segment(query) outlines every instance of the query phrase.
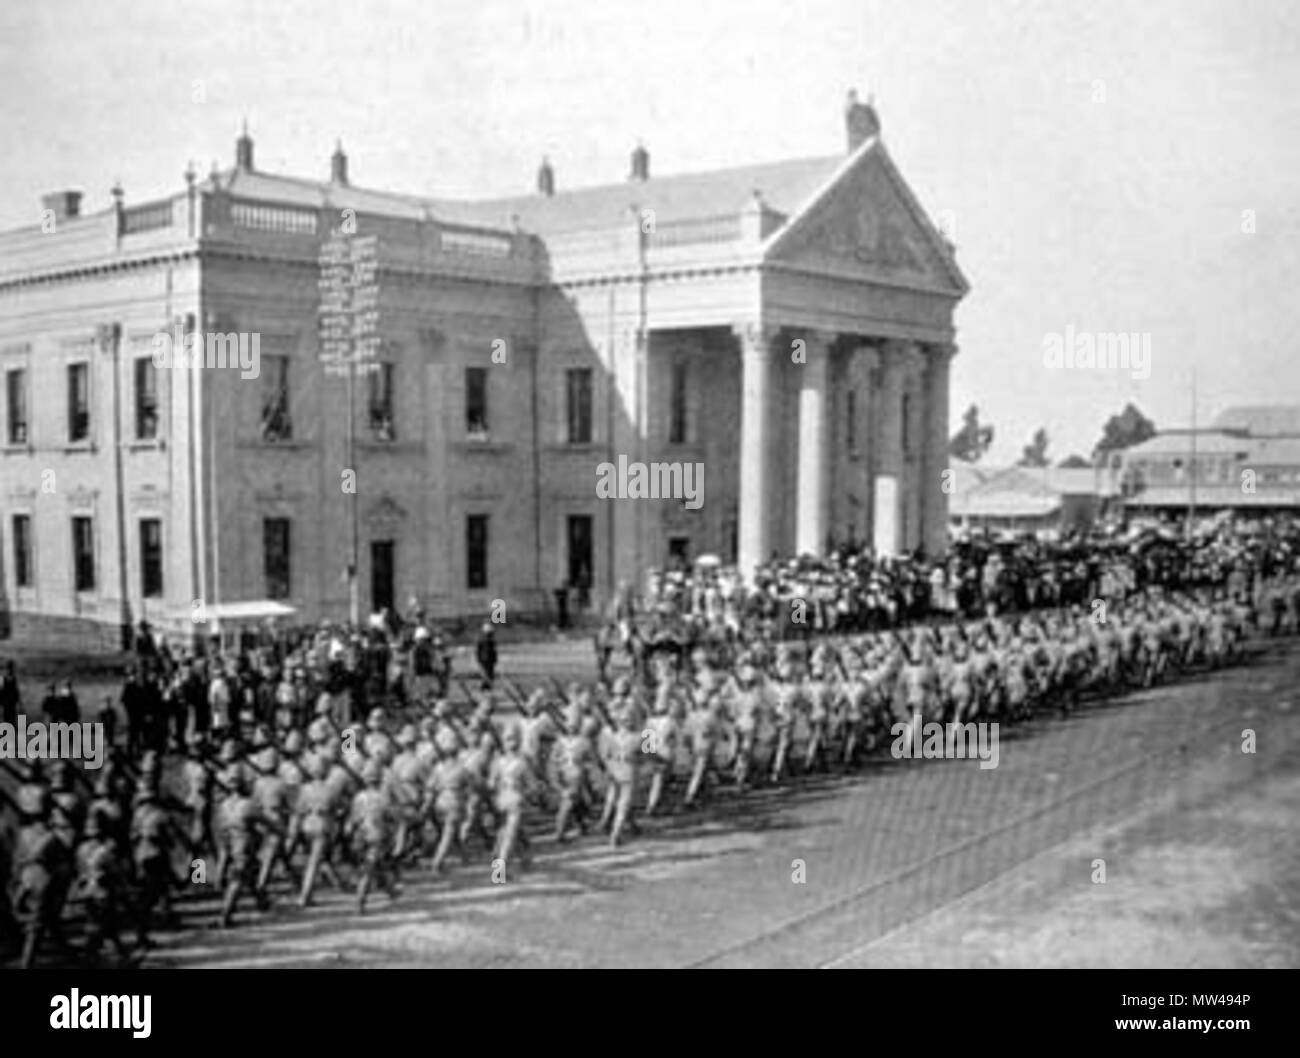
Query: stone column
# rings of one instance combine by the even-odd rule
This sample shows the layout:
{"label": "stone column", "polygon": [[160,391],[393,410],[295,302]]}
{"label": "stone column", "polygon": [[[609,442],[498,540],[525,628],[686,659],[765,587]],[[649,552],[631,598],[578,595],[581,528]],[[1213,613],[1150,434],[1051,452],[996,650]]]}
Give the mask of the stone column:
{"label": "stone column", "polygon": [[862,398],[865,412],[865,424],[860,435],[862,439],[859,444],[862,454],[861,475],[858,480],[863,494],[863,519],[861,529],[861,538],[864,543],[872,543],[874,520],[874,483],[879,446],[878,440],[880,413],[880,368],[881,356],[879,347],[874,344],[863,344],[857,351],[856,355],[861,365],[861,375],[864,381]]}
{"label": "stone column", "polygon": [[830,411],[828,407],[831,346],[830,336],[812,334],[805,336],[807,361],[799,367],[800,389],[799,393],[796,551],[801,554],[820,555],[824,552],[829,529],[831,456],[829,451]]}
{"label": "stone column", "polygon": [[881,351],[882,383],[875,409],[878,413],[873,488],[873,546],[878,556],[895,556],[902,550],[902,496],[904,461],[903,450],[902,417],[906,348],[904,343],[888,341]]}
{"label": "stone column", "polygon": [[904,391],[908,398],[905,402],[908,418],[905,428],[904,467],[902,490],[904,515],[903,524],[902,549],[909,552],[921,547],[924,507],[923,496],[927,485],[925,481],[925,455],[927,444],[927,429],[925,383],[925,359],[919,345],[911,344],[905,355],[905,372]]}
{"label": "stone column", "polygon": [[940,343],[926,347],[927,359],[924,386],[925,414],[925,443],[923,468],[921,544],[929,558],[936,558],[947,552],[948,494],[944,487],[949,461],[948,453],[949,435],[949,379],[951,359],[957,352],[956,345]]}
{"label": "stone column", "polygon": [[741,575],[751,582],[756,566],[767,560],[772,549],[772,488],[771,439],[776,426],[773,399],[776,383],[771,343],[774,332],[754,322],[747,322],[733,327],[740,349],[742,385],[740,434],[738,559]]}

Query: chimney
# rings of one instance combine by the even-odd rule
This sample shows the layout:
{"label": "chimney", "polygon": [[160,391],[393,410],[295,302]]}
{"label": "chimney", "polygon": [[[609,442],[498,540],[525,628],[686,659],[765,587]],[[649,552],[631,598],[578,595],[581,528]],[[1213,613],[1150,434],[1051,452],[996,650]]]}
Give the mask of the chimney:
{"label": "chimney", "polygon": [[649,153],[642,144],[638,143],[631,156],[631,171],[628,179],[644,182],[649,179]]}
{"label": "chimney", "polygon": [[78,191],[65,190],[41,196],[43,209],[52,212],[56,224],[71,219],[75,219],[79,216],[80,204],[82,193]]}
{"label": "chimney", "polygon": [[880,122],[870,97],[867,103],[859,103],[856,90],[849,90],[845,113],[845,118],[849,153],[855,151],[867,140],[880,134]]}
{"label": "chimney", "polygon": [[331,183],[342,186],[348,186],[347,157],[341,146],[341,141],[337,141],[335,150],[331,158]]}
{"label": "chimney", "polygon": [[253,142],[248,133],[246,121],[243,125],[241,136],[237,139],[236,150],[236,165],[239,170],[252,171],[254,167],[253,160]]}
{"label": "chimney", "polygon": [[548,158],[544,156],[537,174],[537,191],[543,195],[549,197],[554,195],[555,187],[555,177],[554,170]]}

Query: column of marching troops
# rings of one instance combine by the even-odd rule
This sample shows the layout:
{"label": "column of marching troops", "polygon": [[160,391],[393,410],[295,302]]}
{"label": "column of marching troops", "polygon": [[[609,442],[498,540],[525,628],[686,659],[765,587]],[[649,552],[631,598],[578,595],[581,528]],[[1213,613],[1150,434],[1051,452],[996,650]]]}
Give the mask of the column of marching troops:
{"label": "column of marching troops", "polygon": [[353,889],[359,913],[375,889],[394,897],[401,870],[441,872],[452,854],[505,878],[528,864],[531,832],[545,827],[558,843],[598,827],[616,847],[649,816],[696,811],[723,792],[784,785],[816,772],[851,771],[889,744],[898,724],[1007,722],[1075,709],[1083,696],[1108,696],[1240,661],[1251,631],[1286,636],[1300,629],[1300,580],[1289,572],[1257,583],[1253,592],[1141,590],[1098,609],[1076,606],[790,643],[760,634],[729,635],[685,654],[666,650],[638,655],[631,674],[590,684],[552,682],[528,692],[495,672],[495,650],[479,645],[481,684],[460,683],[456,701],[446,653],[382,703],[371,693],[362,723],[344,727],[337,693],[321,693],[309,717],[284,707],[262,722],[190,726],[179,752],[137,730],[93,773],[63,761],[2,762],[11,777],[0,789],[17,814],[17,831],[0,840],[0,942],[26,966],[43,950],[64,959],[136,958],[156,929],[177,927],[176,898],[201,892],[221,895],[216,925],[225,926],[248,900],[264,911],[274,900],[308,906],[320,884]]}

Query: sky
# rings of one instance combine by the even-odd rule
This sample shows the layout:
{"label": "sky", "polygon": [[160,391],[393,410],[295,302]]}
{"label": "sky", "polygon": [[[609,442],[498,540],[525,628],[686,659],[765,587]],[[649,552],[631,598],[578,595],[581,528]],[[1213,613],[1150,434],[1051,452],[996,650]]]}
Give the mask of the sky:
{"label": "sky", "polygon": [[[445,197],[483,197],[532,191],[539,159],[549,154],[561,187],[621,180],[638,139],[651,151],[653,172],[662,174],[840,152],[845,144],[841,110],[849,87],[874,95],[886,147],[926,210],[950,231],[972,290],[959,306],[951,395],[953,428],[972,402],[996,432],[987,462],[1011,462],[1039,426],[1048,431],[1052,459],[1091,451],[1106,418],[1131,400],[1162,428],[1190,421],[1194,372],[1200,423],[1232,404],[1300,402],[1300,183],[1300,5],[1286,0],[1101,0],[1024,3],[1011,0],[653,0],[368,0],[364,3],[323,0],[2,0],[0,21],[0,229],[37,223],[42,193],[65,187],[85,190],[84,210],[104,209],[119,179],[129,204],[178,190],[186,164],[229,166],[240,124],[247,118],[261,169],[325,178],[335,140],[343,140],[353,184]],[[1140,334],[1150,347],[1149,371],[1047,366],[1052,335]]]}

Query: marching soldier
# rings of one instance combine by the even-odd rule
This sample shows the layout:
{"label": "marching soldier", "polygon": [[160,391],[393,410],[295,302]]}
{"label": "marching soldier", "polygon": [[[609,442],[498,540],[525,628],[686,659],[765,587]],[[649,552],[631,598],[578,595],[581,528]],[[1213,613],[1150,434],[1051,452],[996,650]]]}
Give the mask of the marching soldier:
{"label": "marching soldier", "polygon": [[97,959],[102,943],[108,940],[121,960],[129,954],[120,934],[120,910],[126,899],[128,870],[121,846],[105,826],[100,813],[92,810],[87,818],[82,839],[76,850],[76,874],[71,893],[71,900],[80,906],[85,916],[85,951],[90,958]]}
{"label": "marching soldier", "polygon": [[396,818],[393,805],[388,794],[383,788],[384,771],[378,760],[372,759],[366,763],[362,776],[364,786],[354,797],[349,818],[348,835],[360,856],[361,864],[357,887],[357,911],[363,914],[370,889],[377,885],[395,899],[397,895],[397,868],[392,856],[393,840]]}
{"label": "marching soldier", "polygon": [[616,722],[618,726],[607,734],[603,755],[608,781],[605,804],[601,819],[601,828],[610,828],[610,848],[619,846],[625,826],[632,825],[629,816],[636,788],[641,756],[641,716],[639,706],[633,703],[622,710]]}
{"label": "marching soldier", "polygon": [[502,737],[502,751],[491,763],[488,779],[488,787],[494,797],[494,804],[500,820],[494,857],[507,869],[518,845],[522,859],[527,859],[527,838],[522,827],[522,814],[535,780],[531,766],[522,752],[522,731],[516,723],[507,728]]}

